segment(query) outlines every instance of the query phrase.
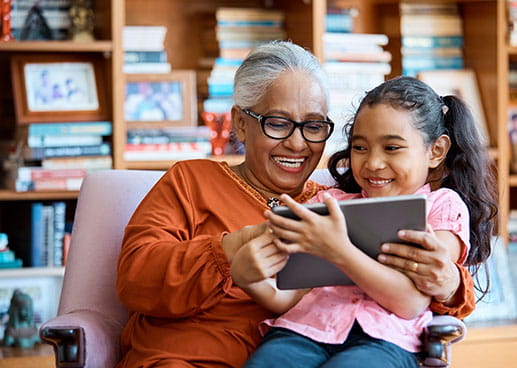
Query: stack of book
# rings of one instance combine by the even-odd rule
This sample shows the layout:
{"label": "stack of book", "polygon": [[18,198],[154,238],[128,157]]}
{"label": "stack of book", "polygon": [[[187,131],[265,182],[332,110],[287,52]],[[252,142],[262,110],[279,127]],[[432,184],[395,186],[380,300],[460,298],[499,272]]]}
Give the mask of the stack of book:
{"label": "stack of book", "polygon": [[517,46],[517,1],[515,0],[508,0],[508,21],[509,29],[508,40],[508,44],[511,46]]}
{"label": "stack of book", "polygon": [[331,29],[327,27],[323,36],[324,68],[328,74],[330,91],[329,117],[335,122],[336,126],[333,134],[326,146],[326,152],[330,153],[343,148],[345,138],[342,133],[344,124],[353,113],[364,93],[381,83],[385,80],[385,76],[391,72],[391,54],[382,47],[388,44],[388,37],[383,34],[369,34],[351,33],[352,28],[346,25],[352,25],[353,9],[342,9],[340,13],[332,11],[331,15],[340,14],[344,26],[336,28],[335,20],[330,23]]}
{"label": "stack of book", "polygon": [[5,233],[0,233],[0,269],[13,268],[18,268],[22,267],[22,260],[16,257],[14,251],[9,249],[8,244],[8,235]]}
{"label": "stack of book", "polygon": [[56,267],[63,266],[67,247],[69,243],[66,234],[70,232],[70,226],[66,222],[66,201],[44,202],[36,202],[18,204],[18,207],[20,216],[15,219],[7,219],[9,232],[9,237],[12,250],[20,257],[24,267]]}
{"label": "stack of book", "polygon": [[456,3],[425,4],[411,3],[400,3],[401,38],[402,46],[401,50],[402,58],[402,74],[410,76],[415,76],[421,71],[441,69],[462,69],[464,65],[463,60],[463,36],[462,19]]}
{"label": "stack of book", "polygon": [[204,101],[204,111],[215,112],[228,112],[232,104],[234,73],[252,48],[272,40],[285,39],[284,21],[285,15],[281,10],[250,8],[217,8],[216,13],[216,38],[218,42],[220,53],[207,80],[208,88],[208,99]]}
{"label": "stack of book", "polygon": [[124,153],[124,160],[130,161],[178,160],[200,158],[206,158],[211,154],[210,131],[207,126],[191,127],[172,127],[152,129],[153,128],[139,129],[128,129],[127,134],[127,141]]}
{"label": "stack of book", "polygon": [[37,1],[31,0],[18,0],[12,1],[11,16],[11,24],[13,37],[17,40],[23,40],[34,39],[35,35],[31,29],[44,20],[50,28],[50,39],[57,40],[66,40],[69,36],[69,30],[71,25],[71,21],[69,11],[72,0],[41,0]]}
{"label": "stack of book", "polygon": [[124,26],[123,33],[124,65],[123,69],[125,73],[169,73],[171,70],[171,65],[168,61],[168,57],[165,48],[164,43],[167,29],[163,26]]}
{"label": "stack of book", "polygon": [[111,144],[105,140],[112,132],[112,126],[110,122],[104,121],[92,121],[90,122],[51,123],[38,123],[19,128],[15,147],[7,164],[3,182],[4,188],[21,192],[28,191],[56,191],[79,190],[82,181],[89,171],[101,169],[108,169],[112,167]]}

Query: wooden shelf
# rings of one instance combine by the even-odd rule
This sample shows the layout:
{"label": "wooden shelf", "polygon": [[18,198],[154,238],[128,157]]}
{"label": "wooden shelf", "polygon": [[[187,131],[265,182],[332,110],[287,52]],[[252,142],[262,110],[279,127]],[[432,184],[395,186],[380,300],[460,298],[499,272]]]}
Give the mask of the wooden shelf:
{"label": "wooden shelf", "polygon": [[12,42],[0,42],[0,51],[19,52],[98,52],[111,52],[113,49],[113,43],[110,41],[103,41],[85,42],[83,43],[71,41],[14,41]]}
{"label": "wooden shelf", "polygon": [[55,360],[52,347],[47,344],[37,344],[32,348],[8,347],[0,346],[0,368],[32,368],[36,367],[41,368],[55,368]]}
{"label": "wooden shelf", "polygon": [[78,196],[78,191],[67,191],[45,192],[17,192],[9,190],[0,190],[0,201],[36,200],[47,200],[76,199]]}
{"label": "wooden shelf", "polygon": [[453,345],[452,350],[452,368],[475,368],[498,367],[510,367],[517,359],[517,328],[517,321],[504,321],[501,323],[493,323],[496,325],[483,327],[468,326],[468,331],[465,339]]}
{"label": "wooden shelf", "polygon": [[509,177],[509,186],[512,187],[517,187],[517,175],[515,174],[511,174]]}
{"label": "wooden shelf", "polygon": [[[141,170],[166,170],[170,168],[175,161],[126,161],[125,163],[126,169]],[[225,155],[221,156],[211,156],[210,159],[217,161],[225,161],[231,166],[241,163],[244,160],[244,156],[240,155]]]}
{"label": "wooden shelf", "polygon": [[63,277],[65,268],[63,267],[21,267],[23,268],[4,269],[0,269],[0,278],[9,278],[32,277]]}

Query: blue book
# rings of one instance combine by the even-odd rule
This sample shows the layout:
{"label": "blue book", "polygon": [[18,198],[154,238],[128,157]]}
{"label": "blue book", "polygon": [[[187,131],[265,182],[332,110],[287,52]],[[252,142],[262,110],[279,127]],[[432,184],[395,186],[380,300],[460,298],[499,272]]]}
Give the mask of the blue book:
{"label": "blue book", "polygon": [[214,66],[240,66],[240,65],[242,62],[242,60],[238,59],[230,59],[219,57],[218,56],[215,60]]}
{"label": "blue book", "polygon": [[103,143],[98,145],[84,146],[71,146],[45,147],[25,148],[23,154],[25,159],[30,160],[39,160],[56,157],[66,157],[89,156],[109,155],[111,152],[111,147],[109,143]]}
{"label": "blue book", "polygon": [[231,20],[233,21],[227,20],[218,20],[217,23],[218,26],[227,27],[239,27],[268,26],[279,27],[283,26],[283,21],[267,20]]}
{"label": "blue book", "polygon": [[93,135],[93,134],[106,136],[112,134],[112,124],[108,121],[93,121],[89,122],[74,122],[52,123],[47,123],[29,124],[29,136],[34,135],[34,136],[51,135]]}
{"label": "blue book", "polygon": [[427,36],[423,35],[419,36],[405,36],[405,35],[401,37],[402,47],[413,48],[431,48],[454,47],[463,47],[463,36]]}
{"label": "blue book", "polygon": [[218,96],[232,96],[233,94],[233,84],[209,84],[208,87],[209,96],[211,97]]}
{"label": "blue book", "polygon": [[66,216],[66,203],[63,201],[53,202],[54,212],[54,233],[53,266],[63,266],[63,240],[65,232]]}
{"label": "blue book", "polygon": [[43,217],[43,204],[40,202],[33,202],[31,205],[31,226],[30,249],[30,257],[28,266],[35,267],[45,267],[44,260],[45,256],[44,241],[45,225]]}
{"label": "blue book", "polygon": [[151,62],[156,63],[162,63],[167,62],[167,54],[165,50],[160,51],[128,51],[124,52],[124,63],[128,64],[129,63],[141,63],[145,62],[147,63]]}
{"label": "blue book", "polygon": [[402,58],[402,65],[403,69],[444,69],[448,68],[455,69],[463,68],[463,57],[432,57],[428,58],[420,57],[411,57],[407,56]]}

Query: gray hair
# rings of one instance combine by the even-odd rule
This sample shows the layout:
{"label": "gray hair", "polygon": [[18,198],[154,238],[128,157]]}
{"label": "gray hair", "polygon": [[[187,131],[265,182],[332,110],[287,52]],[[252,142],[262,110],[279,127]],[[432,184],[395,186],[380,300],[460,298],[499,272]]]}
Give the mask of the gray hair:
{"label": "gray hair", "polygon": [[318,60],[313,54],[301,47],[291,42],[285,41],[273,41],[266,44],[261,45],[253,49],[242,63],[235,74],[234,85],[234,101],[237,106],[244,108],[250,108],[261,102],[269,86],[284,72],[289,70],[293,71],[298,70],[304,71],[315,79],[321,86],[328,102],[329,96],[327,76]]}

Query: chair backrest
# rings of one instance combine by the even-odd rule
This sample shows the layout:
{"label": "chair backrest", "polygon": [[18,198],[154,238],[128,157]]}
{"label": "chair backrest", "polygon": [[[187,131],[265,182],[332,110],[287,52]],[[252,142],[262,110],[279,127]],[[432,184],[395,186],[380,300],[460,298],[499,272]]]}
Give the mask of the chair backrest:
{"label": "chair backrest", "polygon": [[[122,328],[126,323],[128,316],[126,308],[120,304],[115,293],[116,265],[125,226],[139,203],[164,172],[160,171],[128,170],[105,170],[91,173],[84,179],[78,199],[72,233],[70,249],[67,261],[59,306],[58,315],[84,310],[94,311],[108,317],[113,324]],[[317,170],[313,175],[316,180],[326,183],[331,181],[326,170]]]}
{"label": "chair backrest", "polygon": [[78,199],[71,239],[70,249],[66,264],[65,273],[58,311],[58,315],[80,310],[87,310],[96,311],[110,317],[113,322],[122,327],[127,321],[127,310],[119,302],[115,293],[116,265],[125,226],[142,198],[163,174],[162,171],[120,170],[104,170],[90,174],[84,179]]}

